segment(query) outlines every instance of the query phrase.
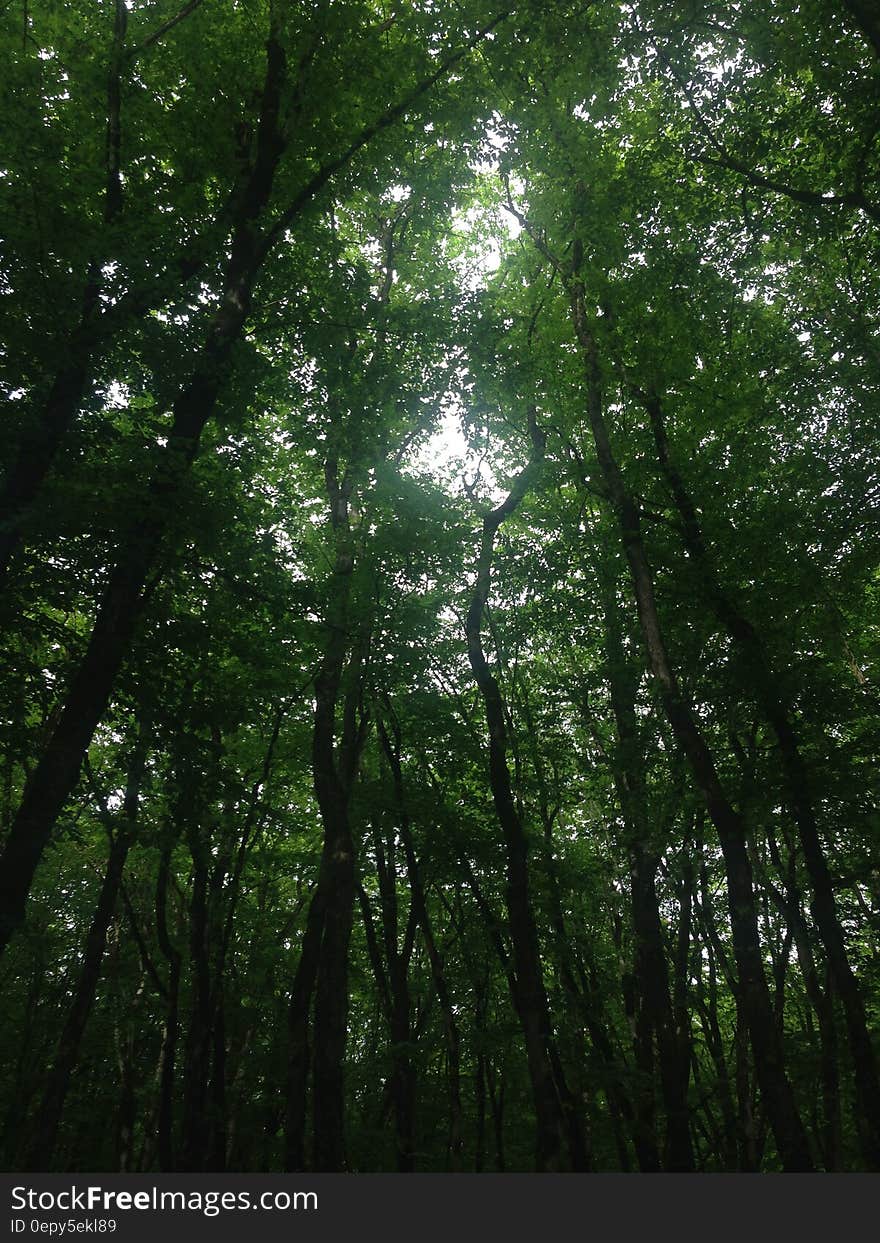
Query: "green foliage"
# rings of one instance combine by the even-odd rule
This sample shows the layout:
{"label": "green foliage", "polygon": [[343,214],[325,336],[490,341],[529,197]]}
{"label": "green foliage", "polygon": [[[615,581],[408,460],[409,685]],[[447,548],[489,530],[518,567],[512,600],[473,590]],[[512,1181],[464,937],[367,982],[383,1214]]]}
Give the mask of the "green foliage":
{"label": "green foliage", "polygon": [[[283,1169],[294,1034],[289,1013],[331,838],[318,758],[322,704],[329,703],[331,757],[356,855],[353,930],[345,961],[347,1168],[402,1169],[401,1066],[414,1082],[409,1154],[422,1170],[534,1168],[536,1111],[510,963],[516,961],[505,850],[484,710],[465,635],[484,523],[546,437],[526,494],[498,526],[480,638],[502,697],[513,802],[528,846],[529,895],[550,1018],[546,1035],[588,1134],[593,1169],[645,1168],[639,1115],[666,1167],[668,1048],[648,1006],[634,893],[639,859],[648,860],[696,1169],[782,1168],[741,1007],[723,853],[645,653],[626,555],[591,423],[590,380],[572,316],[572,282],[582,283],[610,445],[638,511],[660,626],[722,786],[745,822],[763,961],[793,1093],[818,1168],[871,1168],[842,997],[819,922],[793,796],[755,656],[719,621],[718,596],[754,631],[796,737],[847,952],[873,1038],[880,1020],[879,530],[877,57],[842,5],[786,4],[521,5],[480,39],[497,12],[486,4],[244,3],[193,6],[135,0],[120,46],[116,4],[72,1],[3,9],[0,156],[6,474],[49,437],[42,419],[64,369],[88,354],[80,399],[34,498],[4,528],[22,534],[0,602],[0,810],[6,835],[68,703],[118,559],[144,529],[161,529],[114,689],[38,867],[24,923],[2,960],[0,1143],[8,1168],[26,1166],[80,981],[112,841],[132,837],[53,1146],[52,1168],[154,1170],[163,1165],[160,1088],[172,1024],[178,1024],[168,1135],[178,1169],[194,1135],[190,1103],[201,1076],[206,1168]],[[222,372],[219,398],[174,492],[157,488],[177,405],[221,319],[237,237],[272,238],[250,275],[248,316]],[[245,174],[259,160],[269,33],[285,50],[276,172],[260,213],[247,215]],[[698,520],[705,557],[696,556],[649,417],[649,399],[662,401],[668,456]],[[110,210],[113,103],[117,72],[121,208]],[[340,166],[275,234],[289,207],[334,160]],[[131,790],[130,767],[143,736],[145,772]],[[620,694],[635,726],[621,728]]]}

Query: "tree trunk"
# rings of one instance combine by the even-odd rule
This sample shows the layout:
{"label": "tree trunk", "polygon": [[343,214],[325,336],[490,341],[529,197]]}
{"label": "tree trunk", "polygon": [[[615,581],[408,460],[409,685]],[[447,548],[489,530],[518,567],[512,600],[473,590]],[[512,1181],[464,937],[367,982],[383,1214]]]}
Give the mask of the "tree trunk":
{"label": "tree trunk", "polygon": [[260,237],[254,224],[269,199],[282,147],[278,134],[281,85],[285,76],[285,58],[273,23],[267,46],[267,66],[256,155],[236,216],[220,305],[214,316],[192,377],[179,393],[173,407],[173,421],[165,446],[158,451],[146,511],[124,540],[100,603],[86,653],[69,689],[63,709],[39,763],[29,779],[0,861],[0,954],[24,918],[26,902],[35,871],[56,820],[76,784],[84,755],[109,701],[115,679],[128,652],[143,605],[143,589],[160,548],[178,491],[198,453],[202,432],[213,415],[232,353],[248,317],[252,286],[266,254],[265,240]]}
{"label": "tree trunk", "polygon": [[167,1007],[158,1071],[157,1149],[159,1168],[164,1174],[175,1170],[175,1155],[173,1130],[176,1051],[179,1031],[179,1002],[181,967],[181,954],[172,941],[168,926],[167,903],[173,841],[171,834],[167,833],[160,856],[156,888],[156,927],[159,946],[168,964]]}
{"label": "tree trunk", "polygon": [[95,996],[109,928],[115,907],[124,866],[130,843],[130,836],[123,830],[112,840],[109,858],[97,904],[87,936],[83,962],[54,1061],[52,1065],[36,1123],[36,1135],[25,1160],[24,1169],[45,1170],[51,1167],[59,1124],[82,1038]]}
{"label": "tree trunk", "polygon": [[320,1172],[342,1171],[345,1167],[343,1070],[347,1030],[348,1002],[348,951],[352,924],[355,889],[354,846],[347,822],[347,814],[325,818],[325,831],[330,841],[329,876],[329,895],[325,915],[315,999],[314,1026],[315,1049],[313,1091],[314,1127],[314,1169]]}
{"label": "tree trunk", "polygon": [[[616,783],[629,844],[631,871],[632,920],[635,939],[635,979],[637,994],[637,1063],[644,1081],[643,1092],[652,1102],[654,1093],[654,1041],[659,1062],[661,1088],[666,1114],[666,1140],[663,1163],[667,1170],[681,1172],[694,1170],[687,1097],[689,1051],[682,1052],[673,1013],[655,876],[659,858],[651,846],[644,775],[646,763],[638,728],[636,712],[637,678],[627,664],[614,601],[608,593],[605,606],[605,626],[611,702],[618,736],[619,758],[616,767]],[[651,1125],[649,1114],[644,1128]]]}
{"label": "tree trunk", "polygon": [[837,1033],[834,1014],[833,991],[833,973],[829,962],[826,966],[826,980],[824,989],[820,981],[812,946],[810,932],[803,914],[802,898],[797,882],[795,861],[792,856],[785,868],[775,836],[771,831],[767,838],[771,856],[784,886],[784,894],[768,881],[768,888],[793,936],[795,948],[807,995],[816,1015],[819,1029],[820,1063],[820,1076],[822,1088],[823,1126],[821,1136],[824,1169],[832,1172],[840,1169],[841,1112]]}
{"label": "tree trunk", "polygon": [[310,902],[288,1009],[288,1055],[285,1124],[284,1169],[290,1173],[306,1170],[306,1131],[308,1082],[310,1063],[309,1021],[321,947],[329,872],[325,860],[329,850],[325,839],[316,888]]}
{"label": "tree trunk", "polygon": [[[328,635],[321,667],[315,679],[315,704],[312,750],[313,783],[324,829],[323,878],[322,921],[315,987],[313,1099],[314,1133],[314,1168],[325,1173],[345,1169],[343,1070],[348,1016],[348,953],[356,888],[354,843],[349,822],[349,803],[363,737],[356,720],[360,689],[359,660],[351,642],[348,619],[354,558],[348,508],[353,481],[347,470],[340,481],[336,459],[325,461],[325,478],[336,551],[326,618]],[[337,712],[347,655],[350,659],[338,757],[336,753]]]}
{"label": "tree trunk", "polygon": [[209,845],[207,839],[208,829],[204,821],[208,810],[202,806],[193,806],[188,811],[198,819],[187,827],[193,866],[193,882],[190,910],[189,948],[190,952],[191,1008],[184,1052],[183,1075],[183,1122],[180,1161],[182,1170],[195,1172],[204,1169],[209,1152],[210,1130],[208,1111],[208,1088],[213,1024],[211,980],[208,939],[208,871]]}
{"label": "tree trunk", "polygon": [[777,671],[772,667],[759,633],[723,591],[710,560],[695,505],[671,457],[661,401],[655,396],[644,396],[644,404],[650,420],[660,465],[680,517],[685,547],[701,573],[706,598],[716,616],[747,661],[753,673],[752,690],[776,736],[788,800],[794,817],[813,894],[811,911],[824,946],[844,1012],[856,1079],[858,1132],[866,1164],[872,1169],[880,1169],[880,1082],[861,991],[849,962],[843,933],[836,909],[832,884],[810,792],[810,782],[793,719]]}
{"label": "tree trunk", "polygon": [[506,900],[512,945],[515,983],[513,1001],[523,1032],[537,1125],[536,1164],[539,1171],[553,1171],[565,1168],[564,1143],[565,1125],[550,1054],[552,1036],[549,1008],[544,986],[537,932],[530,893],[527,837],[514,802],[507,758],[507,734],[504,704],[499,684],[490,669],[482,648],[482,615],[488,601],[494,540],[497,529],[525,494],[543,452],[543,436],[538,432],[532,411],[530,418],[534,457],[516,479],[506,500],[484,518],[476,582],[467,616],[466,627],[469,661],[484,703],[489,733],[489,778],[497,815],[505,844],[507,877]]}
{"label": "tree trunk", "polygon": [[764,970],[750,865],[746,845],[746,826],[723,792],[710,751],[670,662],[654,598],[653,579],[642,540],[640,515],[613,454],[604,419],[596,344],[587,318],[583,283],[573,279],[568,282],[575,334],[583,352],[587,381],[588,414],[604,484],[617,520],[629,568],[647,657],[670,726],[687,759],[694,779],[718,833],[727,875],[729,912],[743,1014],[749,1030],[758,1080],[784,1168],[789,1171],[809,1171],[813,1166],[808,1141],[785,1069],[783,1048],[776,1025]]}
{"label": "tree trunk", "polygon": [[37,1170],[49,1168],[52,1163],[59,1125],[82,1039],[94,1002],[107,942],[107,936],[116,906],[127,855],[136,830],[139,799],[147,752],[147,731],[142,720],[137,725],[138,734],[133,743],[121,816],[116,824],[110,821],[110,852],[97,903],[87,935],[82,964],[53,1064],[50,1070],[36,1124],[36,1134],[26,1159],[26,1168]]}
{"label": "tree trunk", "polygon": [[391,721],[391,737],[380,719],[378,725],[379,737],[392,773],[399,818],[398,822],[405,856],[412,908],[421,930],[442,1017],[447,1054],[447,1075],[449,1098],[449,1163],[452,1170],[460,1170],[462,1158],[462,1111],[460,1077],[460,1039],[449,989],[434,935],[432,922],[428,910],[405,797],[401,761],[401,737],[395,722]]}

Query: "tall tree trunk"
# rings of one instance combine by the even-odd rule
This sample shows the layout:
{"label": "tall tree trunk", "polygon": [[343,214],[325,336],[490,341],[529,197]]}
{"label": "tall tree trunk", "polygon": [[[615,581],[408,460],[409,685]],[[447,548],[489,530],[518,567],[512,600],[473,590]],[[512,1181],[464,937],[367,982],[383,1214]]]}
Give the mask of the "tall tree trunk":
{"label": "tall tree trunk", "polygon": [[473,1030],[476,1053],[474,1076],[474,1092],[476,1116],[476,1125],[474,1163],[474,1173],[481,1173],[485,1167],[486,1143],[487,1066],[487,1059],[484,1047],[486,1024],[488,975],[486,985],[475,990]]}
{"label": "tall tree trunk", "polygon": [[118,1063],[120,1082],[119,1102],[116,1119],[116,1135],[117,1167],[120,1173],[132,1173],[135,1167],[134,1138],[136,1119],[135,1067],[132,1047],[133,1041],[128,1033],[116,1033],[119,1042],[118,1053]]}
{"label": "tall tree trunk", "polygon": [[731,1089],[730,1076],[718,1012],[717,999],[717,973],[713,944],[707,939],[705,946],[707,963],[708,985],[705,997],[702,975],[698,975],[696,991],[696,1003],[706,1044],[715,1070],[715,1089],[721,1113],[722,1132],[719,1153],[722,1169],[730,1173],[738,1167],[737,1113]]}
{"label": "tall tree trunk", "polygon": [[344,1065],[348,1011],[348,951],[352,925],[355,890],[354,847],[345,816],[325,821],[325,832],[329,830],[331,845],[330,872],[330,893],[325,916],[315,997],[314,1026],[315,1045],[313,1091],[314,1127],[314,1168],[321,1172],[342,1171],[346,1163],[344,1127]]}
{"label": "tall tree trunk", "polygon": [[537,1125],[536,1163],[538,1170],[551,1171],[565,1168],[564,1139],[565,1125],[550,1053],[552,1031],[530,890],[527,837],[514,801],[507,758],[507,733],[504,704],[499,684],[492,673],[482,648],[482,618],[489,596],[494,539],[499,526],[516,507],[526,493],[544,452],[544,441],[531,410],[529,417],[533,451],[530,462],[516,479],[503,503],[484,517],[477,575],[466,620],[466,635],[470,664],[484,703],[489,733],[489,778],[497,815],[505,843],[507,880],[506,899],[512,946],[515,984],[513,1001],[523,1032]]}
{"label": "tall tree trunk", "polygon": [[573,277],[567,281],[573,326],[583,354],[586,375],[588,415],[603,480],[618,525],[629,568],[647,658],[670,726],[688,761],[694,779],[718,833],[727,876],[730,921],[744,1017],[748,1026],[758,1080],[784,1169],[806,1171],[814,1168],[808,1142],[785,1067],[783,1046],[776,1025],[764,970],[744,821],[730,803],[722,787],[710,751],[670,661],[655,602],[653,578],[642,539],[640,514],[613,454],[604,417],[597,349],[586,311],[586,296],[582,280]]}
{"label": "tall tree trunk", "polygon": [[180,1162],[182,1170],[197,1171],[204,1169],[209,1150],[210,1130],[208,1111],[208,1087],[213,1027],[212,990],[208,938],[208,862],[209,858],[208,829],[205,821],[207,809],[196,804],[187,810],[198,819],[187,827],[193,866],[193,883],[190,907],[189,947],[190,951],[191,1007],[184,1051],[183,1074],[183,1118]]}
{"label": "tall tree trunk", "polygon": [[124,830],[114,837],[96,908],[88,932],[83,963],[46,1086],[36,1123],[36,1135],[25,1159],[25,1169],[44,1170],[51,1167],[59,1124],[82,1038],[94,999],[105,949],[107,936],[131,839]]}
{"label": "tall tree trunk", "polygon": [[833,989],[833,973],[829,962],[826,966],[827,979],[823,989],[813,952],[810,931],[803,913],[802,897],[797,882],[795,860],[792,854],[786,868],[775,836],[772,831],[767,835],[770,854],[784,887],[782,893],[768,879],[768,892],[775,901],[794,939],[794,944],[808,999],[816,1015],[819,1029],[820,1075],[822,1090],[823,1122],[821,1145],[825,1170],[834,1171],[840,1169],[841,1112],[837,1033],[834,1012]]}
{"label": "tall tree trunk", "polygon": [[227,1167],[227,1152],[229,1137],[227,1109],[226,1075],[227,1063],[225,1009],[224,998],[224,985],[222,976],[215,981],[212,1007],[213,1013],[211,1056],[211,1069],[209,1085],[210,1118],[211,1122],[207,1168],[212,1172],[225,1172]]}
{"label": "tall tree trunk", "polygon": [[392,1055],[392,1084],[397,1142],[397,1168],[400,1173],[411,1173],[415,1167],[415,1130],[416,1076],[412,1047],[416,1035],[411,1024],[411,1006],[408,971],[416,923],[412,905],[402,947],[398,944],[398,909],[393,836],[389,838],[385,849],[376,834],[377,855],[390,1000],[389,1030]]}
{"label": "tall tree trunk", "polygon": [[146,759],[148,741],[145,723],[139,720],[130,758],[122,812],[117,823],[109,820],[110,852],[98,899],[87,936],[82,964],[53,1063],[51,1067],[36,1123],[35,1136],[26,1158],[26,1168],[39,1170],[51,1167],[64,1105],[77,1059],[81,1042],[94,1002],[107,942],[107,936],[116,906],[126,859],[136,830],[139,799]]}
{"label": "tall tree trunk", "polygon": [[506,1171],[506,1163],[504,1137],[504,1113],[506,1080],[504,1062],[496,1079],[496,1071],[491,1061],[487,1059],[486,1066],[486,1080],[489,1093],[490,1107],[492,1116],[495,1150],[496,1172],[502,1173]]}
{"label": "tall tree trunk", "polygon": [[855,1074],[858,1103],[858,1132],[867,1167],[880,1170],[880,1084],[862,994],[849,962],[842,928],[837,914],[832,884],[810,792],[810,782],[793,719],[779,676],[770,661],[759,633],[720,586],[704,539],[697,508],[671,456],[662,403],[658,397],[642,394],[643,403],[649,416],[661,469],[678,511],[685,547],[700,572],[705,596],[719,622],[743,654],[753,674],[751,688],[776,737],[788,801],[794,817],[813,894],[811,911],[826,951],[844,1013]]}
{"label": "tall tree trunk", "polygon": [[14,1167],[21,1148],[24,1123],[39,1084],[34,1081],[33,1058],[37,1028],[35,1018],[42,995],[45,975],[47,969],[42,950],[35,954],[28,988],[22,1025],[20,1029],[20,1050],[13,1068],[13,1085],[12,1098],[5,1113],[0,1150],[5,1167],[10,1170]]}
{"label": "tall tree trunk", "polygon": [[[551,1041],[550,1052],[561,1107],[564,1115],[573,1171],[586,1171],[592,1169],[586,1087],[582,1074],[586,1036],[583,1014],[589,1004],[579,990],[573,963],[575,949],[567,932],[559,874],[553,838],[555,812],[551,807],[546,771],[538,741],[528,690],[515,687],[517,709],[522,713],[527,732],[527,739],[538,787],[538,807],[542,829],[543,860],[551,926],[555,942],[555,957],[568,1011],[565,1022],[561,1023],[558,1041]],[[574,1085],[570,1087],[565,1065]]]}
{"label": "tall tree trunk", "polygon": [[173,942],[168,925],[167,905],[172,853],[174,839],[170,830],[166,830],[165,839],[162,844],[156,886],[156,928],[159,947],[168,964],[167,989],[167,1007],[159,1060],[158,1074],[157,1149],[159,1168],[164,1174],[175,1170],[175,1154],[173,1129],[176,1056],[179,1031],[179,1003],[181,968],[181,954]]}
{"label": "tall tree trunk", "polygon": [[[718,1005],[718,981],[720,972],[735,999],[737,982],[717,932],[713,914],[708,902],[708,885],[705,865],[700,865],[699,874],[703,903],[698,902],[694,887],[696,879],[694,865],[687,856],[682,862],[682,908],[686,910],[687,929],[695,925],[694,950],[695,1001],[707,1047],[715,1069],[716,1088],[722,1119],[721,1153],[723,1168],[728,1172],[739,1168],[739,1139],[737,1107],[735,1102]],[[691,951],[684,943],[684,930],[680,928],[679,971],[687,970],[686,961]],[[694,855],[702,856],[702,825],[699,825],[694,844]],[[686,841],[685,852],[690,847]]]}
{"label": "tall tree trunk", "polygon": [[[324,830],[323,876],[322,921],[315,985],[313,1099],[314,1133],[314,1169],[331,1172],[345,1168],[344,1109],[344,1065],[348,1008],[348,954],[356,889],[355,850],[349,819],[349,804],[363,738],[357,717],[360,694],[359,656],[350,636],[349,612],[354,556],[348,509],[354,480],[347,470],[340,479],[335,458],[325,462],[325,479],[336,551],[326,616],[327,636],[323,660],[315,681],[315,706],[312,745],[313,784]],[[347,656],[349,685],[345,687],[339,755],[336,748],[337,714]]]}
{"label": "tall tree trunk", "polygon": [[738,1004],[735,1037],[735,1075],[738,1111],[739,1169],[743,1172],[757,1172],[760,1167],[759,1146],[754,1113],[749,1069],[747,1025]]}
{"label": "tall tree trunk", "polygon": [[329,870],[326,863],[328,845],[325,839],[316,887],[310,902],[288,1008],[288,1052],[285,1117],[284,1169],[289,1172],[303,1171],[307,1168],[306,1144],[307,1100],[311,1050],[309,1038],[311,1010],[323,932]]}
{"label": "tall tree trunk", "polygon": [[614,598],[607,592],[605,607],[605,627],[611,701],[619,744],[615,778],[630,849],[632,918],[635,941],[635,980],[638,997],[637,1018],[637,1047],[641,1073],[646,1080],[645,1091],[653,1099],[654,1062],[653,1045],[656,1040],[662,1094],[666,1113],[666,1140],[663,1165],[670,1171],[691,1171],[693,1164],[687,1097],[689,1051],[682,1051],[671,1002],[665,947],[656,888],[657,853],[651,846],[644,775],[646,760],[638,729],[636,710],[637,677],[627,664]]}
{"label": "tall tree trunk", "polygon": [[378,721],[379,737],[392,773],[399,818],[399,827],[404,851],[413,912],[420,926],[441,1013],[447,1053],[447,1076],[449,1099],[449,1162],[452,1170],[460,1170],[462,1158],[462,1124],[460,1039],[450,993],[427,905],[405,797],[401,759],[401,739],[399,729],[392,716],[390,723],[391,737],[382,720]]}

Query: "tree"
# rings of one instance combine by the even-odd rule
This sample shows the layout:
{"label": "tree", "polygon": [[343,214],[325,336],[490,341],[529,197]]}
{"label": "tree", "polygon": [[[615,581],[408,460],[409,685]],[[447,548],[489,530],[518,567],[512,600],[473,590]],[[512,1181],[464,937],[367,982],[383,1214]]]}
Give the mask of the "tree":
{"label": "tree", "polygon": [[876,24],[869,4],[468,4],[116,2],[74,3],[0,16],[6,61],[2,171],[5,437],[0,522],[2,672],[0,1145],[9,1168],[69,1170],[864,1170],[880,1168],[878,1085],[878,601]]}

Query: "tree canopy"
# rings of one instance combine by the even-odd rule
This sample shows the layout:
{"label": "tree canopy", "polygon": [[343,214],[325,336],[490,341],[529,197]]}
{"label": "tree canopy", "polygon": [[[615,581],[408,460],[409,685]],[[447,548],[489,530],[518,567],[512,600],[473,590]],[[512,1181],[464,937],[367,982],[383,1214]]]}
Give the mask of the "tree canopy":
{"label": "tree canopy", "polygon": [[832,1171],[880,1169],[880,780],[880,349],[880,16],[870,0],[762,0],[758,3],[452,0],[25,0],[0,9],[0,181],[3,440],[0,449],[0,841],[0,1151],[8,1169],[147,1171]]}

